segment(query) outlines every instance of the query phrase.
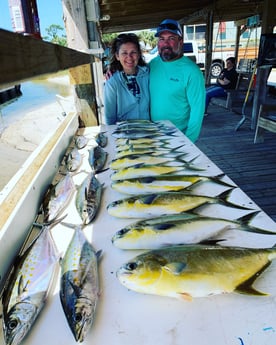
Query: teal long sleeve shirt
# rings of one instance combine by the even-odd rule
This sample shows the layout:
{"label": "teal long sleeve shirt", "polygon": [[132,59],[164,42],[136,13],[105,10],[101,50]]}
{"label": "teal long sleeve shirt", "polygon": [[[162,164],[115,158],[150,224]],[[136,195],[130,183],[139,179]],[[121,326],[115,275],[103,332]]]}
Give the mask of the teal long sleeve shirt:
{"label": "teal long sleeve shirt", "polygon": [[150,108],[152,121],[169,120],[188,137],[191,141],[195,142],[198,138],[201,128],[204,114],[205,104],[205,85],[203,75],[201,71],[197,65],[187,57],[184,56],[179,59],[169,62],[165,62],[158,56],[150,62]]}

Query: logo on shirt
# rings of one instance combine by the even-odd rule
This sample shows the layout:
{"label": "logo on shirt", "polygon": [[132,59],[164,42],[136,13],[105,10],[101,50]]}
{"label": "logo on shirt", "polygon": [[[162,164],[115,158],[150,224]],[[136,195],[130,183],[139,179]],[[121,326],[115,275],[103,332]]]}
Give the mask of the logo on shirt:
{"label": "logo on shirt", "polygon": [[179,82],[179,79],[177,78],[170,77],[171,82],[172,81]]}

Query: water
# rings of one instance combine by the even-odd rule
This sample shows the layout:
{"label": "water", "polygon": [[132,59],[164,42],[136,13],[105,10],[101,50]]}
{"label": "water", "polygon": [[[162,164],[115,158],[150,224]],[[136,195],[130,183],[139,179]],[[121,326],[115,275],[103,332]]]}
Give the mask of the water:
{"label": "water", "polygon": [[0,128],[4,128],[7,127],[18,120],[20,118],[24,117],[27,113],[45,105],[56,102],[60,104],[61,114],[63,110],[62,107],[62,102],[58,100],[57,95],[64,97],[69,96],[71,89],[69,84],[52,82],[47,79],[37,79],[21,83],[22,96],[3,105],[0,105]]}

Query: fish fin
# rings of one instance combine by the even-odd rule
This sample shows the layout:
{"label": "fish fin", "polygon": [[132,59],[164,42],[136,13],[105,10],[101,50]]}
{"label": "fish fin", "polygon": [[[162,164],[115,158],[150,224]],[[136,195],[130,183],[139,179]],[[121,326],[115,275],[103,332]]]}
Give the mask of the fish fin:
{"label": "fish fin", "polygon": [[148,205],[152,204],[152,203],[157,196],[156,194],[148,194],[150,195],[146,195],[143,199],[143,204],[148,204]]}
{"label": "fish fin", "polygon": [[102,255],[102,250],[98,250],[96,253],[97,260],[99,261],[101,259]]}
{"label": "fish fin", "polygon": [[261,269],[248,279],[239,285],[235,288],[235,291],[242,294],[254,295],[259,296],[265,296],[269,295],[269,294],[259,291],[253,288],[253,286],[252,286],[255,281],[268,266],[270,266],[271,262],[268,262],[268,263],[261,268]]}
{"label": "fish fin", "polygon": [[193,298],[189,293],[182,292],[184,293],[179,293],[180,300],[181,299],[183,299],[190,302],[194,299]]}
{"label": "fish fin", "polygon": [[173,262],[171,263],[164,266],[163,265],[163,269],[172,273],[175,275],[180,275],[178,274],[182,273],[186,266],[186,264],[182,262]]}
{"label": "fish fin", "polygon": [[219,202],[227,206],[234,208],[248,210],[252,210],[252,208],[249,208],[241,205],[235,204],[231,202],[228,200],[232,192],[236,187],[234,187],[218,195]]}
{"label": "fish fin", "polygon": [[226,175],[224,173],[217,175],[213,177],[210,177],[210,181],[211,180],[216,183],[218,184],[227,186],[231,188],[235,188],[237,186],[223,181],[220,179]]}
{"label": "fish fin", "polygon": [[241,226],[237,228],[240,230],[249,232],[262,234],[267,235],[275,235],[276,233],[275,231],[271,231],[266,229],[264,229],[253,226],[250,225],[251,220],[259,213],[262,212],[258,210],[244,216],[237,219]]}
{"label": "fish fin", "polygon": [[167,230],[173,227],[175,225],[172,223],[159,223],[161,224],[157,224],[154,226],[154,230],[155,229],[160,231],[161,230]]}

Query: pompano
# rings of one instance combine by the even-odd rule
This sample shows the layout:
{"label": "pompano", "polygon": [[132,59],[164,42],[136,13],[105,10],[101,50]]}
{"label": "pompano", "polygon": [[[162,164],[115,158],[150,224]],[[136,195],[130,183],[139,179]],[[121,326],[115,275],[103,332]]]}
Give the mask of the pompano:
{"label": "pompano", "polygon": [[276,248],[264,249],[251,249],[239,247],[228,247],[197,245],[185,245],[181,246],[172,246],[157,250],[149,251],[135,257],[131,260],[121,266],[117,272],[117,276],[120,282],[127,288],[141,293],[158,295],[190,300],[195,297],[204,297],[224,293],[230,293],[234,291],[245,294],[260,296],[265,294],[254,289],[252,285],[257,277],[269,266],[271,262],[276,256]]}
{"label": "pompano", "polygon": [[192,186],[205,182],[211,182],[227,186],[228,187],[233,188],[234,186],[223,181],[221,178],[224,174],[213,177],[208,177],[196,175],[170,175],[150,176],[142,178],[137,178],[113,181],[110,186],[115,190],[121,193],[131,195],[156,193],[170,191],[181,191]]}
{"label": "pompano", "polygon": [[58,217],[64,210],[67,206],[73,195],[75,191],[75,187],[74,182],[69,172],[64,177],[62,177],[60,181],[55,185],[50,186],[45,195],[42,205],[43,210],[44,214],[44,222],[47,223],[52,221]]}
{"label": "pompano", "polygon": [[77,191],[76,200],[76,207],[81,218],[84,224],[89,224],[95,217],[97,213],[100,206],[103,185],[100,183],[93,173],[89,173],[80,186]]}
{"label": "pompano", "polygon": [[230,220],[203,216],[190,213],[184,213],[158,217],[149,219],[144,219],[131,224],[123,228],[115,233],[112,238],[113,245],[121,249],[125,249],[129,250],[136,249],[158,249],[169,245],[190,244],[196,244],[211,238],[228,229],[236,229],[251,232],[276,236],[276,232],[272,232],[254,227],[249,225],[250,221],[255,217],[256,213],[254,212],[236,220]]}
{"label": "pompano", "polygon": [[233,190],[229,190],[215,197],[211,197],[203,195],[196,195],[185,192],[165,192],[156,194],[138,195],[114,201],[107,206],[108,213],[113,216],[120,218],[146,218],[164,215],[179,213],[195,209],[200,206],[208,204],[220,204],[234,208],[243,209],[247,209],[249,208],[234,204],[228,201],[230,195]]}
{"label": "pompano", "polygon": [[3,294],[3,315],[4,319],[3,326],[3,331],[6,345],[18,345],[30,330],[37,317],[41,311],[45,303],[51,284],[59,266],[59,256],[48,226],[44,226],[39,235],[33,242],[22,254],[16,261],[16,264]]}
{"label": "pompano", "polygon": [[95,252],[92,246],[84,235],[81,227],[77,225],[73,236],[62,260],[61,269],[60,294],[61,303],[69,325],[76,341],[81,342],[84,340],[94,321],[99,294],[98,261],[102,251]]}
{"label": "pompano", "polygon": [[88,160],[91,167],[95,173],[103,170],[107,157],[107,153],[102,147],[97,145],[89,150],[89,155]]}
{"label": "pompano", "polygon": [[111,174],[111,180],[114,181],[127,179],[144,177],[151,176],[156,176],[168,174],[179,173],[184,173],[187,169],[192,170],[196,170],[201,171],[205,169],[195,165],[195,164],[188,162],[181,162],[181,165],[176,166],[174,165],[165,165],[165,162],[163,165],[159,164],[154,165],[141,163],[136,165],[125,168],[120,169]]}

